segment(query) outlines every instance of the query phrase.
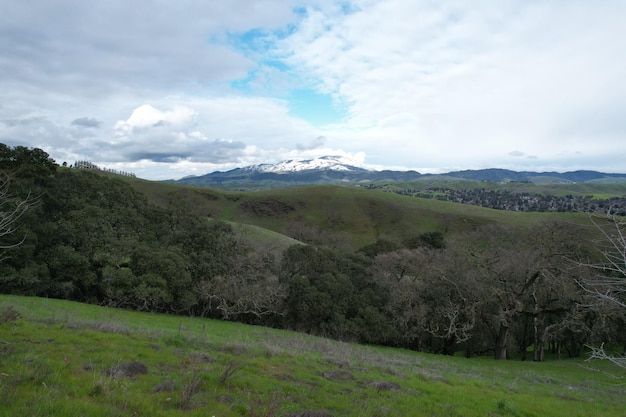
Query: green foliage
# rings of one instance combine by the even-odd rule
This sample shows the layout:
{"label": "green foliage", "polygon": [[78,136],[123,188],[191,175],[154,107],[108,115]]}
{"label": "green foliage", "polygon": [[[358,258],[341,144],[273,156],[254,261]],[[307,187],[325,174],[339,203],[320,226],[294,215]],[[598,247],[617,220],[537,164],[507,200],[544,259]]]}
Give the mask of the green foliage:
{"label": "green foliage", "polygon": [[[240,250],[230,226],[217,222],[211,222],[188,214],[183,210],[168,210],[151,205],[144,196],[118,177],[84,170],[60,170],[54,173],[45,154],[35,150],[3,148],[3,167],[10,168],[24,178],[46,171],[46,175],[39,206],[24,218],[25,240],[12,256],[0,265],[0,279],[3,291],[118,305],[136,309],[158,311],[189,312],[198,301],[193,289],[194,280],[210,279],[231,269],[235,252]],[[18,192],[25,193],[29,182],[14,184]]]}
{"label": "green foliage", "polygon": [[393,242],[383,239],[379,239],[373,243],[365,246],[358,250],[365,255],[369,257],[373,258],[380,254],[385,253],[392,252],[398,249],[398,245]]}
{"label": "green foliage", "polygon": [[6,174],[9,174],[21,179],[28,179],[32,180],[32,184],[40,185],[46,177],[54,174],[58,165],[49,156],[46,152],[38,148],[29,148],[22,146],[17,146],[12,148],[4,144],[0,143],[0,171]]}
{"label": "green foliage", "polygon": [[433,232],[429,232],[423,233],[418,236],[409,238],[405,240],[405,246],[410,249],[415,249],[419,247],[425,247],[433,249],[441,249],[445,248],[444,235],[438,231]]}
{"label": "green foliage", "polygon": [[337,256],[334,252],[309,246],[297,245],[286,250],[282,261],[280,280],[288,288],[285,300],[285,319],[287,327],[345,340],[356,340],[377,343],[384,343],[385,326],[382,324],[384,317],[381,309],[385,301],[385,290],[376,283],[368,269],[370,262],[364,258]]}

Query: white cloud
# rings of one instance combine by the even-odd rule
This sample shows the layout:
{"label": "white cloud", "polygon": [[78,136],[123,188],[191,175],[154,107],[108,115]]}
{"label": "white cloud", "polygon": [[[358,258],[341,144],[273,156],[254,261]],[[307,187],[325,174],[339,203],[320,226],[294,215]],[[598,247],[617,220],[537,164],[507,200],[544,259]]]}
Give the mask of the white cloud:
{"label": "white cloud", "polygon": [[[87,159],[157,179],[241,165],[328,154],[362,155],[368,165],[438,170],[486,167],[621,170],[626,159],[625,120],[626,27],[622,23],[626,4],[618,0],[605,0],[601,4],[580,0],[563,3],[514,0],[491,2],[376,0],[282,0],[211,2],[91,2],[30,0],[7,2],[0,14],[0,142],[41,147],[58,160]],[[346,121],[320,128],[289,114],[289,91],[300,88],[313,88],[331,96],[347,113]]]}
{"label": "white cloud", "polygon": [[[625,145],[617,137],[605,134],[607,118],[596,117],[599,107],[612,114],[626,103],[626,86],[621,81],[626,65],[626,59],[620,51],[626,50],[626,35],[621,18],[626,10],[622,2],[609,2],[598,5],[580,1],[560,5],[545,3],[501,2],[496,6],[490,2],[454,2],[434,3],[389,0],[372,3],[349,15],[336,14],[334,10],[311,10],[297,33],[280,45],[291,63],[322,82],[324,86],[350,104],[350,119],[345,136],[357,131],[369,153],[391,155],[383,147],[398,149],[391,158],[404,164],[434,164],[481,161],[494,165],[505,156],[511,147],[520,145],[545,159],[552,158],[563,149],[589,150],[591,139],[597,147],[599,139],[622,150]],[[585,134],[560,135],[565,126],[586,125]],[[623,133],[626,125],[623,118],[613,117],[609,125],[619,124],[617,131]],[[377,138],[382,146],[371,143]]]}
{"label": "white cloud", "polygon": [[170,111],[161,111],[151,106],[146,104],[135,109],[126,123],[131,126],[144,127],[157,124],[163,122],[176,126],[188,123],[196,114],[193,110],[187,107],[179,106]]}
{"label": "white cloud", "polygon": [[114,127],[116,137],[120,140],[132,140],[132,134],[137,131],[142,131],[151,128],[157,130],[168,125],[168,128],[179,128],[188,125],[194,118],[197,114],[194,110],[183,106],[176,106],[173,110],[167,111],[162,111],[148,104],[144,104],[134,109],[130,117],[126,120],[117,121]]}

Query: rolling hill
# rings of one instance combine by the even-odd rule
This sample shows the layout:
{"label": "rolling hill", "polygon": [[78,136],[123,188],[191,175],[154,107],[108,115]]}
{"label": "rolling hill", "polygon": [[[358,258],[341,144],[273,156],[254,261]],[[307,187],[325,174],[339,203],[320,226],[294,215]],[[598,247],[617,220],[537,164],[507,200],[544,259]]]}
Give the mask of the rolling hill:
{"label": "rolling hill", "polygon": [[332,185],[316,185],[250,192],[224,191],[204,187],[143,180],[125,177],[126,181],[156,204],[166,207],[176,206],[183,207],[186,211],[221,220],[260,227],[308,243],[319,244],[352,251],[381,239],[399,242],[422,233],[437,231],[451,237],[473,229],[481,225],[492,223],[531,225],[543,220],[563,219],[588,224],[587,214],[581,213],[525,213],[511,212],[427,198],[419,198],[380,190]]}

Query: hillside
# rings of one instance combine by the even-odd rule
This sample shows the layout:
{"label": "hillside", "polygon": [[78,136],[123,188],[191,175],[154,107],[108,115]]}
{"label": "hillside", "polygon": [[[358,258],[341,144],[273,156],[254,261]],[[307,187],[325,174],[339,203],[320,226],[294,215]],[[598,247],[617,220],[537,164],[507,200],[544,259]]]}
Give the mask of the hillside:
{"label": "hillside", "polygon": [[501,169],[488,169],[459,171],[442,174],[423,174],[413,171],[376,171],[363,168],[357,162],[339,157],[323,157],[301,161],[285,161],[275,164],[263,164],[239,168],[226,172],[216,172],[196,177],[186,177],[173,183],[199,186],[225,190],[250,191],[309,187],[315,185],[333,185],[389,191],[400,194],[511,211],[574,212],[590,212],[611,210],[614,214],[626,215],[626,174],[612,174],[593,171],[551,172],[519,172]]}
{"label": "hillside", "polygon": [[[4,204],[10,205],[36,190],[38,198],[20,219],[20,236],[7,232],[0,244],[8,250],[0,266],[0,287],[4,293],[63,299],[149,312],[218,319],[299,331],[340,340],[405,348],[448,355],[489,356],[504,360],[516,356],[541,362],[553,351],[574,358],[583,355],[585,347],[623,339],[623,312],[618,309],[589,309],[595,302],[580,283],[597,276],[587,265],[601,262],[606,238],[585,213],[505,211],[355,187],[318,186],[249,192],[217,191],[212,189],[149,181],[107,172],[57,167],[43,152],[23,152],[23,163],[7,157],[6,164],[16,171]],[[597,217],[597,227],[616,227],[613,223]]]}
{"label": "hillside", "polygon": [[164,183],[130,179],[124,179],[153,202],[164,207],[173,205],[184,206],[186,210],[218,219],[259,226],[304,241],[354,251],[381,238],[397,242],[427,232],[439,231],[449,237],[463,233],[485,224],[523,224],[530,225],[539,221],[562,220],[587,223],[587,215],[580,213],[516,213],[436,200],[431,198],[419,198],[357,187],[325,186],[313,186],[251,192],[220,191],[202,187],[180,186]]}
{"label": "hillside", "polygon": [[508,416],[553,417],[622,416],[625,406],[624,377],[606,363],[552,358],[545,363],[497,362],[489,359],[469,360],[458,357],[444,357],[396,349],[354,345],[291,332],[205,319],[133,312],[58,300],[0,295],[0,416],[109,416],[114,415],[159,416],[339,417],[428,415],[434,417]]}

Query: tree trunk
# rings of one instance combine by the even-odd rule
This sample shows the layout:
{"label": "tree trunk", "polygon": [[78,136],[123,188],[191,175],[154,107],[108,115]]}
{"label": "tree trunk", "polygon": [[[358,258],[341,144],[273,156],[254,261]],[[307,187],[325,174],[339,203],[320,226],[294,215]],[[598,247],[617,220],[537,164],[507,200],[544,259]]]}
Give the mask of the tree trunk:
{"label": "tree trunk", "polygon": [[527,341],[527,336],[528,328],[527,321],[527,317],[524,321],[523,331],[522,335],[521,340],[519,343],[518,353],[519,351],[521,361],[523,361],[527,360],[527,350],[528,346]]}
{"label": "tree trunk", "polygon": [[455,352],[456,343],[456,339],[454,337],[450,337],[443,340],[443,353],[444,355],[453,356]]}
{"label": "tree trunk", "polygon": [[533,360],[543,362],[545,357],[545,352],[544,345],[542,341],[538,341],[535,345],[534,347],[534,351]]}
{"label": "tree trunk", "polygon": [[507,346],[509,327],[501,322],[497,337],[495,351],[495,360],[507,360]]}
{"label": "tree trunk", "polygon": [[543,320],[541,320],[535,315],[534,320],[534,344],[533,361],[544,361],[544,347],[545,349],[544,342],[544,335],[539,333],[539,326],[543,324]]}

